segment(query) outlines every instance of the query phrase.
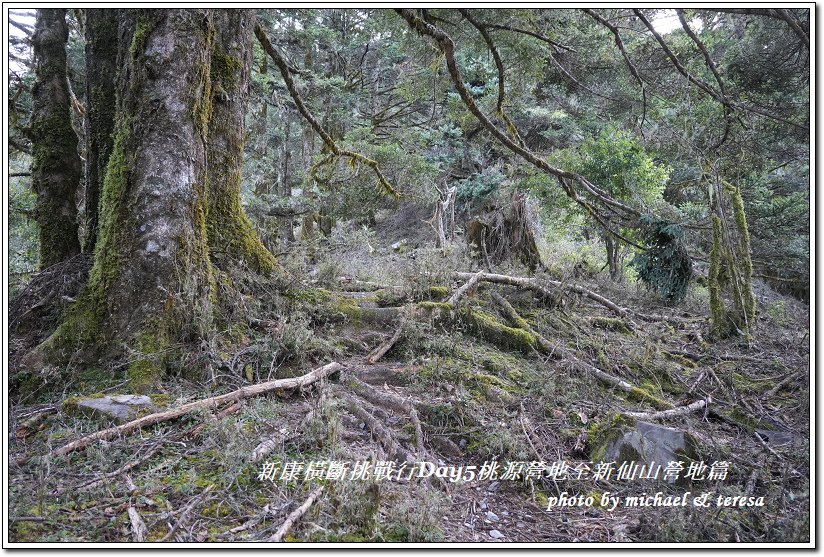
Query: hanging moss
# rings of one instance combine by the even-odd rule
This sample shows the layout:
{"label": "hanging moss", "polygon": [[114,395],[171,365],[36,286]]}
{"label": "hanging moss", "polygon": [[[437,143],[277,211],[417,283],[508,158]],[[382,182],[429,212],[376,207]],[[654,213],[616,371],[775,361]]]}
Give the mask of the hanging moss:
{"label": "hanging moss", "polygon": [[734,217],[739,236],[739,267],[742,273],[741,300],[743,313],[746,318],[747,329],[751,328],[755,323],[756,300],[752,288],[752,261],[750,255],[750,237],[743,200],[739,188],[726,183],[728,192],[731,197]]}

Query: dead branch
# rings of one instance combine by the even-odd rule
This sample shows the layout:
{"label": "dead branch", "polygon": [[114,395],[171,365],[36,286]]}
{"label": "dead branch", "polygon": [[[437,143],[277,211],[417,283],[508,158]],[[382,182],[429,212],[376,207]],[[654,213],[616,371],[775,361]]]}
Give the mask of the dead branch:
{"label": "dead branch", "polygon": [[130,520],[132,532],[132,538],[135,543],[144,543],[148,535],[148,530],[145,523],[135,507],[129,505],[128,514]]}
{"label": "dead branch", "polygon": [[213,485],[209,485],[185,507],[175,524],[165,536],[159,541],[164,542],[168,541],[176,532],[182,524],[184,524],[192,510],[202,503],[215,486]]}
{"label": "dead branch", "polygon": [[462,279],[467,281],[464,285],[456,290],[446,302],[454,307],[460,299],[480,281],[486,274],[483,270],[474,274],[466,273],[460,273]]}
{"label": "dead branch", "polygon": [[685,415],[704,408],[708,406],[711,401],[711,397],[704,400],[699,400],[688,405],[683,406],[657,412],[625,412],[625,414],[634,418],[647,420],[656,419],[660,419]]}
{"label": "dead branch", "polygon": [[375,364],[392,348],[399,339],[404,329],[406,323],[405,319],[402,318],[395,332],[391,338],[379,346],[368,356],[367,361],[370,364]]}
{"label": "dead branch", "polygon": [[280,389],[300,389],[327,377],[344,367],[338,362],[332,362],[324,366],[316,369],[302,376],[271,381],[244,387],[225,394],[193,402],[172,410],[155,413],[137,419],[118,426],[99,431],[71,442],[51,452],[51,456],[61,456],[86,447],[98,440],[107,440],[120,436],[128,435],[148,426],[176,419],[200,409],[214,409],[223,404],[268,393]]}
{"label": "dead branch", "polygon": [[291,513],[288,516],[276,533],[267,540],[270,542],[282,542],[283,538],[289,531],[295,522],[301,518],[308,510],[311,506],[321,495],[323,491],[323,485],[313,490],[303,504]]}
{"label": "dead branch", "polygon": [[[286,436],[279,432],[278,434],[263,441],[254,448],[250,456],[250,460],[253,462],[257,462],[261,460],[266,456],[274,451],[279,445],[287,440]],[[302,425],[306,425],[313,419],[315,414],[314,411],[309,411],[301,422]]]}

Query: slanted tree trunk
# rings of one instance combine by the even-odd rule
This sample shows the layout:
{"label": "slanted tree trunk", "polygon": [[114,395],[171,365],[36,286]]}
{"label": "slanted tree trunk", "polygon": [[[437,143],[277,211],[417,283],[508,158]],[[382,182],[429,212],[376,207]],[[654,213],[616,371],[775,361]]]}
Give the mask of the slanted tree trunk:
{"label": "slanted tree trunk", "polygon": [[241,181],[243,165],[243,147],[245,131],[244,118],[246,110],[251,62],[251,46],[255,20],[254,9],[214,10],[215,41],[211,61],[212,108],[208,126],[208,207],[207,218],[208,242],[216,253],[226,253],[241,260],[253,270],[268,274],[279,268],[275,259],[259,240],[241,204]]}
{"label": "slanted tree trunk", "polygon": [[86,51],[87,147],[85,194],[86,220],[86,231],[84,241],[84,251],[92,252],[97,241],[99,201],[113,142],[112,135],[114,126],[116,103],[115,83],[117,74],[118,30],[118,9],[86,9]]}
{"label": "slanted tree trunk", "polygon": [[40,269],[45,268],[80,253],[77,218],[76,193],[81,179],[82,165],[77,150],[78,139],[72,127],[71,121],[65,47],[68,39],[65,9],[38,9],[32,42],[35,64],[35,79],[32,91],[31,135],[33,148],[32,185],[37,197],[37,219],[40,243]]}

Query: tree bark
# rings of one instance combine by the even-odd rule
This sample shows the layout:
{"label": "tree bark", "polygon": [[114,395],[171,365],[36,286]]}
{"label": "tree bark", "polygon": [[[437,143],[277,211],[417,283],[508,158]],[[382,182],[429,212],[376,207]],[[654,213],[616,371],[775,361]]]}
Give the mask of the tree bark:
{"label": "tree bark", "polygon": [[208,243],[218,252],[227,252],[240,259],[254,271],[268,274],[278,269],[275,259],[259,240],[242,206],[240,192],[243,163],[244,124],[252,59],[251,48],[255,20],[254,9],[221,9],[214,11],[215,42],[211,60],[212,111],[208,124],[208,210],[207,217]]}
{"label": "tree bark", "polygon": [[211,271],[206,236],[207,186],[206,136],[211,104],[210,68],[211,10],[199,9],[122,9],[118,32],[122,65],[118,88],[114,140],[101,195],[99,227],[95,259],[85,291],[53,335],[26,360],[30,368],[41,358],[51,361],[64,361],[80,347],[90,348],[99,359],[107,347],[129,359],[128,376],[135,391],[144,390],[160,380],[172,347],[177,343],[195,339],[211,327]]}
{"label": "tree bark", "polygon": [[68,39],[68,27],[65,19],[66,9],[38,9],[32,42],[35,64],[35,79],[32,91],[31,135],[33,148],[32,185],[37,197],[37,219],[40,243],[40,269],[46,268],[80,253],[77,218],[76,193],[81,179],[82,165],[77,150],[78,139],[72,127],[71,120],[65,47]]}
{"label": "tree bark", "polygon": [[113,143],[112,136],[115,118],[118,39],[118,9],[86,9],[86,51],[87,147],[85,197],[86,224],[85,229],[84,252],[92,252],[97,241],[99,201],[107,166]]}

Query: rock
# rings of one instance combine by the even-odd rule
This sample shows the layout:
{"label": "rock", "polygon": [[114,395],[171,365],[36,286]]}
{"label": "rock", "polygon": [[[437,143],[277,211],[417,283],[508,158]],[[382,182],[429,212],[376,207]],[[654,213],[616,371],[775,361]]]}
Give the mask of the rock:
{"label": "rock", "polygon": [[640,421],[621,414],[614,414],[604,422],[591,425],[589,433],[590,457],[594,462],[616,462],[616,468],[623,462],[653,463],[665,466],[671,461],[681,461],[685,463],[699,459],[696,440],[690,435],[680,430]]}
{"label": "rock", "polygon": [[493,539],[500,539],[504,537],[502,533],[497,530],[494,529],[489,531],[489,536]]}
{"label": "rock", "polygon": [[403,239],[403,240],[397,242],[391,245],[391,249],[394,251],[401,253],[408,251],[407,248],[408,241],[407,239]]}
{"label": "rock", "polygon": [[491,522],[497,522],[500,520],[498,516],[494,513],[491,511],[487,511],[486,515],[486,519]]}
{"label": "rock", "polygon": [[774,446],[780,446],[790,444],[793,442],[793,438],[792,434],[785,432],[755,428],[755,432],[767,443]]}
{"label": "rock", "polygon": [[90,417],[106,418],[121,422],[134,419],[141,414],[154,413],[157,409],[150,397],[145,395],[134,395],[125,394],[118,395],[91,397],[74,397],[63,401],[63,408],[66,413],[81,413]]}

